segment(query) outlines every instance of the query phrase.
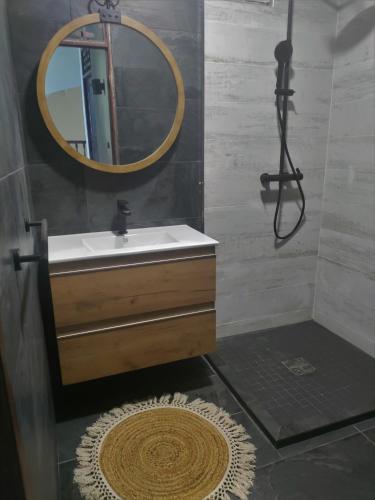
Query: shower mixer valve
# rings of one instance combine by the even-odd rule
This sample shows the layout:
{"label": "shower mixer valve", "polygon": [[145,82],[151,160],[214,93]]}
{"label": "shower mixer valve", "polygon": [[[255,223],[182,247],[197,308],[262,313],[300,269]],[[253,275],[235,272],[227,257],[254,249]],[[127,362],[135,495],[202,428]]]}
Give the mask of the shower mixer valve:
{"label": "shower mixer valve", "polygon": [[[303,176],[299,168],[295,167],[288,148],[287,137],[288,98],[294,95],[295,91],[289,88],[290,78],[290,65],[293,53],[292,36],[292,29],[294,0],[289,0],[288,15],[287,38],[278,43],[274,52],[275,58],[278,64],[277,71],[276,90],[275,88],[277,119],[280,135],[281,146],[279,172],[276,174],[263,173],[260,177],[261,184],[266,187],[272,182],[278,182],[279,184],[276,206],[273,224],[274,233],[276,238],[282,240],[286,240],[295,234],[303,222],[305,214],[306,203],[305,196],[301,183]],[[287,233],[282,235],[279,228],[280,224],[280,217],[283,194],[283,183],[292,181],[296,181],[302,204],[298,220],[292,229]],[[292,172],[285,171],[285,167],[286,159]]]}
{"label": "shower mixer valve", "polygon": [[303,180],[304,177],[302,173],[299,168],[296,168],[296,174],[292,173],[271,174],[265,173],[260,176],[260,180],[262,184],[262,185],[266,185],[270,183],[271,182],[287,182],[294,181],[299,180],[297,181]]}
{"label": "shower mixer valve", "polygon": [[295,93],[295,91],[291,89],[282,89],[276,88],[275,91],[275,95],[280,96],[293,96]]}

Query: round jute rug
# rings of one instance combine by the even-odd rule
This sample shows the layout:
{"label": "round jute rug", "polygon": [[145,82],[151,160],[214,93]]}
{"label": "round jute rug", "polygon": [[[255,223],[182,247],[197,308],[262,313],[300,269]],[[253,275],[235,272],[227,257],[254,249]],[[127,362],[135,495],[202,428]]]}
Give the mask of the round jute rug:
{"label": "round jute rug", "polygon": [[222,409],[213,404],[199,399],[189,402],[186,395],[177,393],[173,396],[168,395],[114,409],[100,417],[92,426],[87,429],[76,452],[78,464],[74,474],[74,480],[78,484],[82,497],[88,500],[136,499],[141,500],[157,499],[168,500],[230,499],[229,493],[246,500],[253,482],[255,462],[255,449],[243,426],[239,425]]}

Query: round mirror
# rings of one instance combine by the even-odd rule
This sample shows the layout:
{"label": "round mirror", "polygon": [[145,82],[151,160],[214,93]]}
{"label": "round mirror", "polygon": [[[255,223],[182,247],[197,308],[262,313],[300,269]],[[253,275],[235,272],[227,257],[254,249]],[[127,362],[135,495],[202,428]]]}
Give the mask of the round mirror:
{"label": "round mirror", "polygon": [[162,157],[173,144],[181,128],[185,104],[183,80],[176,62],[170,51],[158,36],[142,24],[123,15],[120,24],[101,23],[99,14],[91,14],[74,20],[59,30],[49,43],[39,64],[37,87],[40,110],[47,126],[53,137],[66,152],[80,162],[97,170],[118,173],[132,172],[147,167]]}

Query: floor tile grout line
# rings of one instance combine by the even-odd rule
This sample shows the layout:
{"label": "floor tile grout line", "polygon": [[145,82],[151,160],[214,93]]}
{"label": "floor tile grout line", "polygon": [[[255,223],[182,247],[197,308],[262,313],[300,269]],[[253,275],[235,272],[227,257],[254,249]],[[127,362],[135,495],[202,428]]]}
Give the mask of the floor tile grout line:
{"label": "floor tile grout line", "polygon": [[18,167],[18,168],[10,172],[9,172],[1,177],[0,178],[0,182],[2,182],[13,176],[17,174],[23,170],[24,170],[24,167]]}
{"label": "floor tile grout line", "polygon": [[237,412],[229,415],[232,417],[234,417],[238,415],[242,415],[243,413],[243,411],[239,411]]}
{"label": "floor tile grout line", "polygon": [[[259,432],[264,442],[271,446],[276,453],[274,459],[270,458],[257,468],[257,470],[271,469],[275,465],[291,460],[295,457],[299,457],[313,452],[317,450],[351,438],[356,439],[361,433],[366,441],[375,446],[374,442],[364,434],[369,429],[361,431],[355,423],[342,428],[346,435],[337,436],[333,439],[329,438],[333,434],[334,430],[282,447],[278,449],[269,439],[249,413],[233,391],[230,384],[226,384],[224,379],[220,376],[220,369],[209,359],[202,355],[203,364],[207,366],[209,370],[209,378],[213,376],[219,380],[219,388],[227,393],[234,402],[238,405],[239,411],[236,409],[234,413],[230,413],[230,417],[236,418],[236,416],[243,415],[254,428],[254,431]],[[74,467],[75,458],[69,458],[64,460],[58,460],[58,468],[69,465]],[[323,442],[314,445],[308,442],[320,438],[324,438]],[[251,426],[248,431],[251,438],[252,437]],[[359,440],[364,443],[361,437]]]}
{"label": "floor tile grout line", "polygon": [[[315,446],[310,447],[308,446],[304,449],[290,456],[296,456],[304,453],[310,451],[329,445],[329,444],[338,442],[352,437],[360,434],[360,432],[352,426],[347,426],[353,428],[354,432],[342,436],[335,439],[331,439],[323,442]],[[280,448],[280,450],[285,449],[289,447],[297,446],[303,444],[304,442],[305,441],[301,441],[296,443]],[[311,440],[316,439],[324,435],[320,435],[316,436],[314,437],[316,438],[311,438]],[[330,433],[326,433],[325,435],[328,437]],[[341,429],[338,430],[346,429],[345,428],[345,427]],[[285,456],[285,458],[288,458],[288,456]],[[336,431],[332,431],[330,432],[334,432]]]}
{"label": "floor tile grout line", "polygon": [[[283,455],[279,454],[281,458],[280,460],[276,460],[267,464],[262,465],[258,470],[259,470],[265,467],[283,462],[283,461],[304,455],[306,453],[312,452],[321,448],[323,448],[331,444],[334,444],[344,440],[349,439],[355,436],[359,436],[362,432],[353,432],[352,434],[346,435],[320,444],[316,446],[308,447],[302,449],[294,453]],[[284,449],[290,447],[298,445],[303,444],[303,441],[289,445],[287,445]],[[282,450],[283,448],[281,448],[276,451]],[[375,443],[371,442],[375,447]]]}
{"label": "floor tile grout line", "polygon": [[375,442],[369,437],[366,434],[367,431],[363,431],[359,430],[359,434],[360,434],[369,442],[374,446],[375,446]]}
{"label": "floor tile grout line", "polygon": [[[252,422],[255,427],[261,434],[262,436],[266,441],[268,443],[273,447],[277,454],[281,457],[281,456],[278,450],[273,444],[268,437],[261,429],[249,414],[248,411],[238,399],[234,393],[232,392],[231,388],[221,377],[218,369],[218,371],[214,373],[217,375],[228,391],[233,399],[238,405],[241,408],[242,412],[238,412],[244,414],[245,414],[247,418]],[[213,367],[205,356],[203,358],[210,368],[214,371]]]}
{"label": "floor tile grout line", "polygon": [[63,465],[67,463],[74,462],[76,461],[76,458],[71,458],[73,459],[69,459],[61,461],[58,462],[58,466]]}
{"label": "floor tile grout line", "polygon": [[354,425],[359,432],[366,432],[371,430],[375,430],[375,422],[367,428],[360,428],[359,425],[367,421],[365,420],[366,421],[361,421],[355,424]]}
{"label": "floor tile grout line", "polygon": [[[322,443],[316,446],[304,448],[290,455],[281,455],[276,447],[275,450],[278,454],[280,458],[261,465],[257,470],[260,470],[265,468],[282,462],[288,459],[300,456],[304,454],[324,447],[328,445],[336,443],[343,440],[351,438],[354,436],[362,434],[365,439],[371,444],[375,447],[375,443],[369,439],[366,435],[359,431],[327,442]],[[57,462],[59,467],[70,462],[74,462],[77,460],[74,458]],[[289,446],[295,446],[294,444]],[[299,443],[295,443],[298,445]]]}

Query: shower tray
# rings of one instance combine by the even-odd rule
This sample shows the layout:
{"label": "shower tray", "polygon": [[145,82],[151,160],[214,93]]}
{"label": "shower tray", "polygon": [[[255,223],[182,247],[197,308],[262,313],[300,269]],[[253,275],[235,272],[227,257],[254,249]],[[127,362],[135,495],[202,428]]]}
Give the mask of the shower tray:
{"label": "shower tray", "polygon": [[216,352],[208,356],[208,361],[236,395],[244,408],[254,419],[277,447],[300,441],[366,418],[375,416],[375,360],[360,350],[315,322],[310,321],[282,327],[260,332],[237,335],[219,339]]}

